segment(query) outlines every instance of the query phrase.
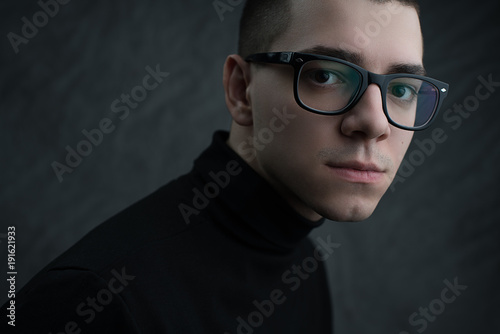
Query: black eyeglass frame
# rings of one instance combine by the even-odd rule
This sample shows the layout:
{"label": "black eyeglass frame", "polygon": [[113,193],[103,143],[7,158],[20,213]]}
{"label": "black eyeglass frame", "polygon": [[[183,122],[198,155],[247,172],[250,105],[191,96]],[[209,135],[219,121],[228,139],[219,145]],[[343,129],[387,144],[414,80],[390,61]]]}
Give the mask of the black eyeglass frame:
{"label": "black eyeglass frame", "polygon": [[[383,110],[389,123],[396,127],[406,130],[413,131],[423,130],[430,126],[436,117],[441,106],[448,93],[449,86],[448,84],[435,79],[420,75],[401,73],[389,74],[385,75],[373,73],[355,64],[333,57],[313,54],[294,52],[269,52],[252,54],[244,59],[248,62],[264,63],[287,64],[293,66],[294,70],[294,96],[297,104],[304,109],[317,114],[328,115],[339,115],[347,112],[360,100],[369,85],[373,83],[379,86],[381,91]],[[338,62],[354,69],[361,75],[361,83],[350,102],[343,108],[337,111],[324,111],[312,108],[304,104],[299,97],[298,86],[300,74],[303,66],[308,62],[316,60],[325,60]],[[387,93],[388,84],[394,79],[403,77],[419,79],[431,84],[437,88],[438,98],[433,111],[426,123],[416,127],[408,127],[394,122],[389,115],[386,104]]]}

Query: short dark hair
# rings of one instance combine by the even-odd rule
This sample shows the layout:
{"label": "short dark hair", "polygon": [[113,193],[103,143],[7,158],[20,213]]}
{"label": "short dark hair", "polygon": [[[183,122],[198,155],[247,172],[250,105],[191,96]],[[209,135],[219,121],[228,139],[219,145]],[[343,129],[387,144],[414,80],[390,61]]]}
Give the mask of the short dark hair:
{"label": "short dark hair", "polygon": [[[273,42],[287,30],[290,24],[291,18],[291,0],[247,0],[244,7],[240,22],[240,27],[238,47],[238,53],[242,58],[254,53],[265,52],[269,50]],[[369,0],[378,3],[385,3],[395,1],[407,6],[414,7],[419,14],[419,5],[417,0]]]}

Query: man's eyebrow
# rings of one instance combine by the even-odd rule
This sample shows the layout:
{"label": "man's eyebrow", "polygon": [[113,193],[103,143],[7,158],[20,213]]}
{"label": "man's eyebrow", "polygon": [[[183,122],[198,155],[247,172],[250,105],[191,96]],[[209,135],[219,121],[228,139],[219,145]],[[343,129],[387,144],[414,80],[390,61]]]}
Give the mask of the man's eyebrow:
{"label": "man's eyebrow", "polygon": [[[333,48],[320,45],[309,48],[299,51],[299,52],[304,53],[308,53],[332,57],[344,60],[357,65],[361,67],[364,62],[364,58],[362,54],[356,52],[350,51],[344,49],[334,48]],[[426,72],[423,66],[419,64],[403,63],[396,64],[390,65],[388,70],[386,74],[391,74],[402,73],[420,75],[425,76]]]}
{"label": "man's eyebrow", "polygon": [[308,53],[320,55],[333,57],[344,60],[357,65],[362,65],[364,57],[360,53],[349,51],[344,49],[334,48],[319,45],[311,48],[305,49],[298,52],[304,53]]}
{"label": "man's eyebrow", "polygon": [[387,74],[402,73],[420,75],[424,76],[426,75],[426,71],[422,65],[416,64],[393,64],[395,65],[391,65]]}

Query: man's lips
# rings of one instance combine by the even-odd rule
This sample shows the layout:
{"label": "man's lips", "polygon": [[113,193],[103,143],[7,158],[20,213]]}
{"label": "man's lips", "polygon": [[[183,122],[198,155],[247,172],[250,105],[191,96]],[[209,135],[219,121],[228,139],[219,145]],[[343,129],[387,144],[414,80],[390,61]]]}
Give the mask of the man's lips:
{"label": "man's lips", "polygon": [[376,183],[381,181],[384,175],[384,169],[377,165],[373,163],[367,163],[356,161],[351,162],[331,163],[326,163],[326,165],[332,173],[338,177],[342,178],[350,182],[359,183]]}

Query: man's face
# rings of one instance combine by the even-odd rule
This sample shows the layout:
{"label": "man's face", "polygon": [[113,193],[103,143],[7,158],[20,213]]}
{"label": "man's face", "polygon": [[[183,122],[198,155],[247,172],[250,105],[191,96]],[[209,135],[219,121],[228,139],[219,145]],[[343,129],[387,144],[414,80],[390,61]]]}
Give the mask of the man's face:
{"label": "man's face", "polygon": [[[282,131],[274,133],[273,140],[262,150],[256,150],[257,156],[251,163],[255,169],[271,183],[298,212],[310,219],[317,219],[321,216],[338,221],[359,221],[369,217],[392,181],[411,141],[413,132],[399,129],[389,124],[383,111],[380,88],[374,84],[370,85],[359,102],[347,113],[335,116],[319,115],[307,111],[298,106],[293,97],[293,67],[286,65],[267,64],[252,67],[252,78],[247,93],[253,115],[253,135],[257,136],[262,129],[269,128],[274,116],[273,108],[295,115]],[[295,3],[292,12],[292,20],[289,29],[275,41],[270,51],[285,51],[308,52],[319,46],[338,52],[355,53],[359,55],[358,65],[377,74],[389,74],[391,66],[403,64],[422,65],[423,48],[419,20],[415,9],[395,3],[378,4],[365,0],[317,0]]]}

